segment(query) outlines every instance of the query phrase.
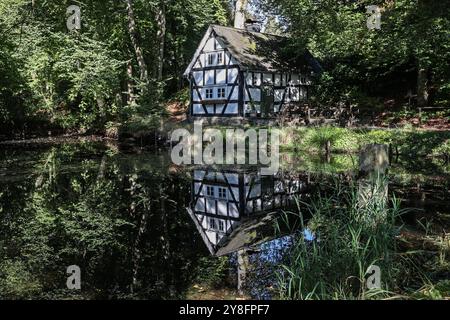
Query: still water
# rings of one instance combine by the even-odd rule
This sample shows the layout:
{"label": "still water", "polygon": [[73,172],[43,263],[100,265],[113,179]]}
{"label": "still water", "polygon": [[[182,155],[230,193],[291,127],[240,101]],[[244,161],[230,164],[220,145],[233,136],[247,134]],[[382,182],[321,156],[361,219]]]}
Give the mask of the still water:
{"label": "still water", "polygon": [[[127,150],[115,144],[82,142],[43,146],[0,147],[0,298],[63,299],[69,298],[90,299],[175,299],[188,298],[192,288],[206,282],[217,288],[225,287],[247,297],[265,299],[273,298],[276,287],[275,271],[283,262],[296,234],[276,228],[276,222],[284,212],[297,210],[298,200],[306,204],[314,192],[326,185],[349,180],[357,169],[358,159],[353,155],[336,155],[327,159],[317,155],[282,154],[280,171],[272,176],[261,176],[259,167],[178,167],[171,163],[168,151]],[[409,223],[411,230],[425,223],[448,229],[450,208],[450,171],[448,166],[419,159],[394,159],[389,172],[389,195],[401,198],[403,206],[414,208],[402,223]],[[76,265],[81,269],[81,291],[67,290],[67,266]],[[306,230],[301,230],[301,236],[314,237]]]}

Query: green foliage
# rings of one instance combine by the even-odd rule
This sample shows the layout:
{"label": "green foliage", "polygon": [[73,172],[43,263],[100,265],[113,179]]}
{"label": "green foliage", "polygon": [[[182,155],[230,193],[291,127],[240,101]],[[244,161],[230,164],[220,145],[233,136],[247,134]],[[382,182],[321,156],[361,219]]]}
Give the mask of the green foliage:
{"label": "green foliage", "polygon": [[[375,1],[371,0],[355,1],[339,1],[327,0],[323,1],[303,0],[263,0],[254,2],[267,12],[279,16],[285,27],[292,36],[292,43],[302,48],[305,44],[321,62],[326,71],[319,80],[316,94],[320,103],[334,103],[338,101],[346,101],[361,107],[373,107],[379,105],[377,97],[395,98],[401,101],[409,89],[416,92],[417,80],[417,70],[422,67],[429,71],[429,85],[433,92],[435,103],[442,104],[448,102],[450,70],[448,62],[450,58],[450,44],[448,33],[450,26],[450,7],[442,1],[425,0]],[[365,7],[370,5],[377,5],[382,9],[381,30],[370,30],[366,25],[368,16]]]}
{"label": "green foliage", "polygon": [[[133,131],[147,132],[158,126],[160,118],[165,116],[163,102],[184,86],[184,80],[181,75],[209,24],[215,23],[227,25],[231,17],[227,1],[186,0],[170,1],[133,1],[136,20],[137,38],[147,66],[149,76],[148,83],[142,83],[138,76],[139,68],[130,35],[125,1],[85,1],[81,4],[82,26],[80,31],[69,33],[66,27],[66,9],[69,3],[58,1],[39,1],[33,2],[22,0],[0,0],[0,130],[3,135],[25,130],[40,130],[46,133],[45,128],[50,127],[67,131],[104,131],[106,123],[111,122],[124,126],[122,132]],[[165,26],[159,25],[156,18],[163,4],[165,8]],[[163,62],[163,79],[159,78],[157,67],[160,58]],[[164,29],[164,42],[161,44],[160,35]],[[132,71],[131,77],[126,73],[129,66]],[[131,87],[132,97],[127,94]]]}
{"label": "green foliage", "polygon": [[[152,154],[126,156],[115,152],[113,147],[92,143],[66,144],[40,149],[38,153],[21,152],[12,154],[2,149],[0,153],[0,162],[15,173],[3,178],[0,187],[0,296],[4,299],[127,299],[145,298],[149,299],[182,297],[202,269],[197,267],[199,259],[203,255],[203,244],[193,240],[192,235],[196,230],[185,211],[188,201],[189,184],[184,175],[175,176],[167,173],[169,164],[160,155]],[[75,293],[65,288],[67,266],[79,265],[82,271],[82,291]],[[218,279],[221,272],[219,265],[214,276]],[[135,274],[138,280],[133,282]]]}
{"label": "green foliage", "polygon": [[[368,197],[362,197],[361,190],[356,187],[348,187],[338,184],[332,194],[327,196],[318,195],[310,204],[302,204],[302,210],[299,206],[298,218],[302,229],[306,228],[316,237],[312,241],[304,237],[302,233],[297,236],[295,243],[291,250],[289,262],[278,273],[280,298],[285,299],[363,299],[379,297],[384,297],[393,288],[394,280],[398,273],[393,262],[393,254],[395,250],[395,237],[398,231],[394,224],[396,219],[402,212],[399,208],[399,203],[394,199],[391,207],[383,194],[384,183],[381,179],[373,182],[376,186]],[[382,271],[382,290],[368,290],[365,285],[365,274],[370,265],[378,265]],[[311,217],[308,222],[304,220],[306,216]]]}
{"label": "green foliage", "polygon": [[421,300],[442,300],[446,298],[450,295],[449,285],[449,281],[443,281],[435,285],[431,284],[425,286],[419,291],[415,293],[414,293],[413,297],[416,299]]}
{"label": "green foliage", "polygon": [[295,158],[292,166],[295,168],[288,167],[291,169],[312,173],[323,174],[321,173],[330,174],[337,174],[341,173],[350,172],[357,169],[358,165],[357,158],[352,155],[346,154],[334,154],[330,157],[329,162],[322,154],[308,153],[303,153],[294,155],[299,159]]}
{"label": "green foliage", "polygon": [[[331,151],[335,153],[351,153],[358,152],[362,146],[373,143],[380,144],[392,144],[393,147],[397,147],[401,154],[410,157],[420,156],[439,155],[446,154],[447,146],[450,133],[446,131],[424,131],[411,129],[375,130],[368,130],[344,128],[327,126],[328,127],[318,127],[298,128],[293,131],[288,140],[283,146],[283,150],[297,150],[318,153],[323,153],[327,141],[331,142]],[[291,129],[282,129],[286,131]]]}
{"label": "green foliage", "polygon": [[[114,58],[114,52],[105,48],[105,44],[82,36],[77,37],[69,35],[49,33],[45,35],[37,34],[37,39],[45,37],[44,43],[28,43],[35,49],[27,48],[22,52],[25,63],[23,70],[24,78],[29,79],[28,86],[35,95],[33,100],[37,102],[29,108],[30,115],[46,113],[50,119],[64,128],[87,128],[102,127],[102,122],[117,116],[118,110],[116,95],[120,93],[119,77],[121,73],[120,68],[125,64]],[[49,42],[52,43],[53,49],[50,54],[46,49]],[[31,51],[31,54],[24,54]]]}
{"label": "green foliage", "polygon": [[23,300],[24,299],[28,299],[39,293],[42,289],[41,285],[37,279],[26,267],[23,262],[19,261],[4,260],[0,264],[0,298],[17,299]]}
{"label": "green foliage", "polygon": [[301,138],[301,143],[309,146],[318,151],[323,151],[327,143],[330,142],[332,148],[338,151],[341,150],[351,150],[357,147],[358,143],[357,136],[351,131],[343,128],[335,127],[320,127],[313,130],[309,130],[299,129],[298,134]]}
{"label": "green foliage", "polygon": [[210,258],[200,258],[198,267],[199,269],[197,281],[202,284],[206,285],[213,288],[218,288],[222,287],[226,282],[230,272],[230,265],[229,258],[225,256],[226,257]]}
{"label": "green foliage", "polygon": [[450,139],[443,142],[443,143],[432,150],[433,155],[438,156],[442,156],[444,155],[448,157],[449,159],[450,155]]}

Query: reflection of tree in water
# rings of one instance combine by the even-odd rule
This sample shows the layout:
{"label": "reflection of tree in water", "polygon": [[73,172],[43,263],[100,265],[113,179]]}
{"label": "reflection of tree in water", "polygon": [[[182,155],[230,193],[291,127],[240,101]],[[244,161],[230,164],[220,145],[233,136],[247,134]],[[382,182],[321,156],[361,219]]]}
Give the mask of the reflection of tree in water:
{"label": "reflection of tree in water", "polygon": [[[172,172],[166,162],[157,155],[125,155],[103,146],[81,145],[65,145],[32,151],[0,151],[0,298],[181,298],[199,274],[206,275],[216,273],[214,280],[222,286],[221,277],[228,272],[226,260],[215,264],[208,252],[191,219],[185,210],[189,200],[191,179],[182,172]],[[291,238],[287,237],[250,248],[244,289],[253,297],[266,299],[275,296],[277,281],[275,275],[280,265],[286,264],[286,252],[290,246]],[[82,293],[65,290],[66,267],[73,264],[80,265],[82,272]],[[422,183],[420,193],[426,192],[426,201],[431,195],[443,209],[448,202],[448,184],[443,176],[442,186],[437,187],[435,181],[430,184],[436,188],[428,190]],[[393,187],[393,191],[406,199],[420,199],[412,188],[418,186],[407,181]],[[329,182],[321,175],[308,175],[307,180],[320,181],[322,192],[328,193]],[[401,161],[392,168],[392,174],[399,176]],[[230,256],[234,267],[237,262],[237,253]],[[345,180],[345,176],[338,176],[340,181]],[[273,187],[271,182],[264,189]],[[444,222],[439,221],[439,226],[444,226]]]}
{"label": "reflection of tree in water", "polygon": [[[281,238],[272,240],[262,244],[255,248],[249,249],[244,254],[248,263],[244,281],[243,290],[255,299],[272,299],[275,293],[277,281],[276,275],[276,271],[280,272],[280,267],[289,257],[287,256],[288,250],[292,244],[293,239],[292,236],[286,236]],[[231,257],[231,263],[239,268],[238,261],[238,254],[243,254],[242,253],[234,253]]]}
{"label": "reflection of tree in water", "polygon": [[[195,275],[190,271],[195,269],[199,257],[204,251],[202,244],[192,240],[193,227],[185,212],[189,185],[183,174],[173,175],[158,167],[162,159],[144,158],[138,160],[102,151],[92,152],[89,146],[62,146],[41,152],[39,161],[33,161],[33,172],[28,177],[19,177],[15,180],[2,182],[0,189],[0,213],[2,221],[0,225],[0,296],[14,298],[60,298],[74,296],[73,292],[65,291],[66,267],[75,264],[80,266],[82,271],[82,290],[80,296],[84,298],[170,298],[181,297]],[[149,164],[150,161],[158,162],[158,166]]]}

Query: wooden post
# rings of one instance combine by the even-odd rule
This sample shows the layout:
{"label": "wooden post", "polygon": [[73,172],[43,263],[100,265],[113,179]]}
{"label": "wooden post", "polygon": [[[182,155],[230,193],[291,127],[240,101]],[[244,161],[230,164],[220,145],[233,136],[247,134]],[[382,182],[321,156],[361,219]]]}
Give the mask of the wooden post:
{"label": "wooden post", "polygon": [[329,154],[331,153],[331,143],[328,139],[326,142],[325,149],[326,153]]}
{"label": "wooden post", "polygon": [[326,157],[327,163],[330,163],[331,161],[331,143],[328,139],[325,146]]}
{"label": "wooden post", "polygon": [[[375,224],[381,219],[385,218],[386,211],[382,208],[387,207],[388,195],[388,182],[385,177],[385,175],[389,166],[389,146],[378,144],[370,144],[363,148],[360,153],[359,165],[358,198],[358,204],[364,214],[363,220],[371,224]],[[380,211],[373,207],[373,206],[377,207],[382,206]]]}
{"label": "wooden post", "polygon": [[389,163],[392,163],[393,161],[393,152],[394,154],[392,143],[390,143],[389,146],[389,153],[388,157]]}
{"label": "wooden post", "polygon": [[238,281],[238,291],[240,295],[244,295],[245,293],[245,282],[248,269],[249,265],[249,260],[247,251],[244,249],[238,251]]}
{"label": "wooden post", "polygon": [[367,177],[373,174],[384,174],[389,166],[389,148],[387,145],[379,144],[369,144],[362,149],[360,153],[359,166],[359,177]]}

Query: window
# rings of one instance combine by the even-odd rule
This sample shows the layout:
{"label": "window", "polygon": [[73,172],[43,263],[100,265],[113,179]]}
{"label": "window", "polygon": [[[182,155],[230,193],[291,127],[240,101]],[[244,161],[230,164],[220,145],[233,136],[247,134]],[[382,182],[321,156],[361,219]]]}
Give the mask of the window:
{"label": "window", "polygon": [[208,218],[208,224],[209,230],[219,231],[221,232],[225,232],[225,223],[223,220],[211,218]]}
{"label": "window", "polygon": [[223,53],[221,52],[219,53],[217,53],[217,64],[219,65],[223,64]]}
{"label": "window", "polygon": [[214,187],[210,186],[207,186],[207,196],[213,197],[215,196]]}
{"label": "window", "polygon": [[212,99],[213,97],[213,89],[206,89],[205,94],[206,99]]}
{"label": "window", "polygon": [[209,220],[209,228],[212,230],[217,230],[217,227],[216,220],[211,218]]}
{"label": "window", "polygon": [[214,65],[215,60],[214,57],[215,59],[215,54],[208,54],[207,59],[207,65],[209,66]]}
{"label": "window", "polygon": [[219,231],[225,232],[225,224],[223,220],[218,220]]}
{"label": "window", "polygon": [[217,97],[220,98],[226,98],[226,89],[224,88],[218,88],[217,91]]}
{"label": "window", "polygon": [[207,56],[206,66],[222,65],[224,61],[224,56],[223,52],[218,52],[220,53],[215,52],[217,53],[209,53]]}
{"label": "window", "polygon": [[227,189],[225,188],[219,187],[218,190],[218,194],[220,199],[227,199]]}

